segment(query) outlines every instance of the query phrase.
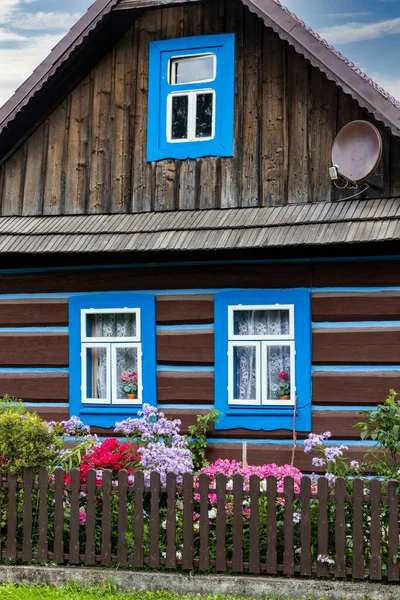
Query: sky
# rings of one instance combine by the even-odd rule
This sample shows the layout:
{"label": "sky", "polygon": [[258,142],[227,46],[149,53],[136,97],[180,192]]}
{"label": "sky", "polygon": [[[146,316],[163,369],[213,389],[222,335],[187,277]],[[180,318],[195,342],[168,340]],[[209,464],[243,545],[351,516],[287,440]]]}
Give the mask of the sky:
{"label": "sky", "polygon": [[[281,0],[285,5],[393,95],[400,100],[400,0]],[[15,90],[31,73],[82,14],[86,11],[92,0],[0,0],[0,106],[12,95]]]}

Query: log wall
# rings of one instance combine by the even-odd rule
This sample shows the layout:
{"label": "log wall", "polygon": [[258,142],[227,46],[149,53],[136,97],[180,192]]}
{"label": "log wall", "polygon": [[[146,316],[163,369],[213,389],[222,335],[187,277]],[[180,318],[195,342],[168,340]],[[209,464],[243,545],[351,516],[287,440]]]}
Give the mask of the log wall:
{"label": "log wall", "polygon": [[[124,289],[149,290],[170,289],[169,294],[157,293],[156,302],[157,336],[157,401],[168,416],[181,419],[184,432],[199,414],[203,414],[214,405],[214,349],[213,345],[214,297],[216,290],[226,288],[285,287],[284,281],[310,289],[312,294],[312,334],[313,432],[330,430],[336,440],[359,440],[359,432],[352,426],[360,420],[359,407],[373,407],[384,401],[390,388],[400,389],[400,260],[383,261],[271,263],[185,266],[101,269],[92,270],[68,269],[28,273],[2,273],[0,280],[0,393],[20,396],[46,419],[67,419],[68,412],[68,298],[72,290],[82,292],[118,290],[124,280]],[[237,440],[261,441],[249,445],[249,461],[290,461],[291,431],[260,432],[239,429],[211,432],[210,457],[241,458],[241,447]],[[297,452],[299,466],[309,465],[300,448]],[[353,458],[360,457],[360,447],[351,446],[349,451]],[[101,435],[109,435],[112,431],[93,428]],[[329,286],[320,284],[329,278]]]}
{"label": "log wall", "polygon": [[[339,128],[353,119],[371,119],[357,104],[283,41],[237,0],[216,0],[210,2],[145,11],[116,45],[64,100],[27,141],[0,169],[0,215],[115,213],[275,205],[294,202],[327,201],[338,199],[340,194],[328,177],[332,142]],[[236,33],[236,52],[234,157],[230,158],[206,158],[197,160],[146,162],[149,43],[155,40],[216,33]],[[371,197],[398,195],[400,188],[400,172],[397,166],[400,140],[394,138],[377,122],[383,137],[384,153],[374,182],[380,185],[368,192]]]}

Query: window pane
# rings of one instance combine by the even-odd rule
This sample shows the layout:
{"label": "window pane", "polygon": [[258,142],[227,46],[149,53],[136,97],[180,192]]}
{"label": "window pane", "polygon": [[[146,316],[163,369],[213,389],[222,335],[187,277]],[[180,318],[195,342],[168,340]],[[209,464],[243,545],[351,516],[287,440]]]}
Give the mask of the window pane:
{"label": "window pane", "polygon": [[233,349],[233,369],[234,383],[233,398],[237,400],[257,400],[257,365],[256,360],[257,358],[255,346],[235,346]]}
{"label": "window pane", "polygon": [[213,93],[203,93],[197,95],[196,108],[196,138],[207,137],[212,137],[213,104]]}
{"label": "window pane", "polygon": [[[278,400],[283,396],[290,396],[290,362],[291,347],[288,345],[272,345],[267,346],[266,359],[267,364],[264,366],[265,370],[262,375],[266,377],[267,385],[267,398],[264,400]],[[283,376],[286,372],[287,377]]]}
{"label": "window pane", "polygon": [[116,347],[116,373],[115,373],[117,384],[117,399],[128,399],[128,394],[133,394],[137,399],[138,395],[138,347]]}
{"label": "window pane", "polygon": [[86,348],[86,398],[88,399],[107,400],[107,388],[108,390],[107,379],[108,374],[107,371],[107,348],[103,347],[97,348]]}
{"label": "window pane", "polygon": [[87,315],[87,337],[114,337],[123,338],[136,336],[136,313],[95,313]]}
{"label": "window pane", "polygon": [[188,128],[188,96],[182,95],[176,96],[176,95],[172,97],[172,112],[171,135],[171,139],[185,139],[189,136],[187,134]]}
{"label": "window pane", "polygon": [[214,79],[214,63],[215,57],[212,55],[204,55],[206,56],[188,57],[171,60],[171,84],[177,84],[192,83],[201,81]]}
{"label": "window pane", "polygon": [[234,335],[254,335],[267,337],[269,336],[288,335],[290,330],[289,323],[289,310],[286,309],[278,310],[234,310]]}

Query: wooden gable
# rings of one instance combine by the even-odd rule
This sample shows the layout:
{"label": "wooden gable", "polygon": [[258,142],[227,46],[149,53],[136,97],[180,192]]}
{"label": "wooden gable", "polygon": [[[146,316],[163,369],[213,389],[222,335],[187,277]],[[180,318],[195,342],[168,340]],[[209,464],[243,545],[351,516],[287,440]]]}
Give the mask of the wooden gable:
{"label": "wooden gable", "polygon": [[[287,203],[329,201],[345,197],[332,184],[328,176],[331,146],[337,132],[345,123],[358,118],[373,120],[383,135],[384,153],[375,181],[377,186],[369,190],[369,198],[399,195],[399,140],[393,136],[335,84],[293,49],[238,0],[215,0],[208,2],[144,10],[125,34],[36,130],[0,168],[0,203],[2,215],[113,213],[276,205]],[[230,158],[205,158],[197,160],[146,162],[148,67],[149,43],[155,40],[217,33],[236,33],[235,113],[234,156]]]}

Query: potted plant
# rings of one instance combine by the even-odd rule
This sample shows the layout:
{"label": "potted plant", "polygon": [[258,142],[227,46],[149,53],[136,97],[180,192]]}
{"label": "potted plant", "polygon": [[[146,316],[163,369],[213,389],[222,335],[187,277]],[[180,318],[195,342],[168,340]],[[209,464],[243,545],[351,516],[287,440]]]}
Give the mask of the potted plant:
{"label": "potted plant", "polygon": [[138,376],[136,372],[128,372],[124,371],[121,375],[121,380],[123,384],[123,389],[126,394],[128,399],[137,399],[138,381]]}
{"label": "potted plant", "polygon": [[278,375],[278,377],[280,381],[278,389],[278,393],[279,397],[281,400],[285,400],[290,399],[290,388],[289,373],[285,371],[281,371]]}

